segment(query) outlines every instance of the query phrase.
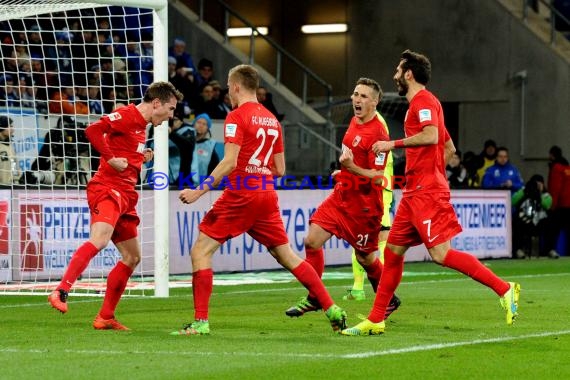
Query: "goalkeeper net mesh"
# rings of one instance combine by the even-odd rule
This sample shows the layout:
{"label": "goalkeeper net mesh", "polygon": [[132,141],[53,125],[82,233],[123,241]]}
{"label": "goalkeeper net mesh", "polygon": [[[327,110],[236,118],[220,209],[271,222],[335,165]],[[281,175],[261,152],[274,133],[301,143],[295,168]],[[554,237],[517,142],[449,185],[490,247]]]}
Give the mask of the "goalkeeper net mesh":
{"label": "goalkeeper net mesh", "polygon": [[[22,1],[2,1],[0,9],[0,293],[48,293],[58,284],[75,250],[90,237],[90,215],[86,200],[85,186],[97,169],[99,158],[86,139],[84,132],[87,125],[122,105],[140,102],[145,89],[153,80],[153,9],[103,5],[99,2],[56,1],[42,0]],[[153,192],[145,189],[141,178],[138,212],[141,222],[139,229],[143,258],[131,278],[126,293],[141,294],[154,270],[153,253]],[[105,278],[120,258],[117,248],[111,243],[93,259],[72,290],[83,294],[99,294],[105,287]]]}

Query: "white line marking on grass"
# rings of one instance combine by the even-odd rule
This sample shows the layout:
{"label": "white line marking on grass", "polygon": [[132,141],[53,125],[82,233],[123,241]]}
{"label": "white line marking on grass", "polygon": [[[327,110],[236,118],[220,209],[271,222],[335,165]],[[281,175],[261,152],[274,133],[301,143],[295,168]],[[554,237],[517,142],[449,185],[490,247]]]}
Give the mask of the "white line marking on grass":
{"label": "white line marking on grass", "polygon": [[559,331],[547,332],[540,333],[517,336],[482,339],[478,339],[470,341],[454,342],[435,344],[414,346],[394,349],[366,352],[354,354],[348,354],[340,355],[341,358],[347,359],[366,358],[380,356],[399,354],[424,351],[436,350],[461,346],[475,345],[489,343],[496,343],[519,340],[552,336],[559,335],[566,335],[570,334],[570,330],[563,330]]}
{"label": "white line marking on grass", "polygon": [[[60,352],[69,354],[100,355],[130,355],[134,354],[143,355],[188,356],[219,356],[264,357],[274,357],[336,359],[358,359],[374,357],[444,349],[453,347],[505,342],[528,339],[570,334],[570,330],[563,330],[559,331],[555,331],[524,335],[507,337],[501,337],[468,341],[413,346],[400,348],[366,352],[354,354],[346,354],[292,353],[245,352],[218,352],[196,351],[152,351],[130,350],[123,351],[111,350],[79,350],[65,349]],[[20,353],[39,354],[43,355],[47,353],[58,354],[59,352],[53,348],[47,349],[29,349],[7,348],[0,348],[0,353]],[[355,339],[350,336],[345,339]],[[378,339],[377,337],[367,339]]]}
{"label": "white line marking on grass", "polygon": [[[303,290],[300,283],[298,287],[281,287],[268,289],[266,288],[220,292],[214,292],[213,295],[227,295],[257,293],[268,293],[294,291]],[[420,284],[430,284],[471,281],[469,277],[464,276],[459,278],[450,279],[412,281],[402,281],[400,285],[413,286]],[[97,302],[101,302],[102,294],[71,293],[70,297],[88,297],[91,299],[79,301],[68,301],[68,304]],[[570,275],[570,273],[558,273],[554,274],[529,275],[509,276],[504,278],[513,278],[517,279],[526,278],[557,277]],[[48,302],[40,302],[42,303],[12,304],[0,305],[0,309],[46,306]],[[129,299],[144,300],[155,300],[156,298],[152,296],[130,295],[124,294],[122,300],[126,301]],[[170,295],[169,298],[180,298],[189,297],[190,294],[185,294],[181,295]],[[346,285],[336,285],[334,286],[327,286],[327,289],[346,288]],[[36,296],[46,296],[43,294],[33,294]],[[29,296],[31,294],[20,294]]]}

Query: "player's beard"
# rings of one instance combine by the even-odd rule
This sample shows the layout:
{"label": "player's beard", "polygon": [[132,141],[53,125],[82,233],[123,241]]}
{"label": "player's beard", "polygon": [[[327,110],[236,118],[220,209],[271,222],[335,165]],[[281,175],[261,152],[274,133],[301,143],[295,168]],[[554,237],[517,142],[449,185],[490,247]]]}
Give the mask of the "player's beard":
{"label": "player's beard", "polygon": [[400,96],[404,96],[407,94],[409,87],[404,77],[402,76],[396,80],[396,84],[398,89],[398,93]]}

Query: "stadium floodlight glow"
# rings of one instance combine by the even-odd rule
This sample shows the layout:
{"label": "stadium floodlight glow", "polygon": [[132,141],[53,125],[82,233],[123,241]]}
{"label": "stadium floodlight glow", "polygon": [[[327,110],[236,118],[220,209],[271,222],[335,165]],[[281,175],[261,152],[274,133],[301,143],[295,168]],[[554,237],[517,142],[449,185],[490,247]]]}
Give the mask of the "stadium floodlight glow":
{"label": "stadium floodlight glow", "polygon": [[255,35],[259,34],[263,35],[267,35],[268,33],[268,27],[262,26],[258,27],[256,27],[257,31],[254,32],[252,28],[248,27],[244,27],[228,28],[226,32],[227,36],[230,37],[238,37],[251,36],[253,32]]}
{"label": "stadium floodlight glow", "polygon": [[301,31],[306,34],[312,34],[333,33],[342,33],[347,32],[348,28],[347,23],[337,23],[335,24],[309,24],[301,26]]}

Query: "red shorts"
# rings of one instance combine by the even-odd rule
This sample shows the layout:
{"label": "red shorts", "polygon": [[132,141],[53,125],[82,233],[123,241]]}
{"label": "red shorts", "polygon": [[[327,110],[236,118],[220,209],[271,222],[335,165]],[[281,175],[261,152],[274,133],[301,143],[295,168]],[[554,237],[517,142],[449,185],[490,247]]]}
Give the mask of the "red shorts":
{"label": "red shorts", "polygon": [[111,238],[114,244],[131,239],[138,236],[137,227],[140,221],[135,208],[138,201],[138,193],[133,189],[119,191],[119,190],[111,188],[107,185],[99,183],[90,182],[87,186],[87,200],[91,214],[91,223],[102,222],[112,225],[115,229]]}
{"label": "red shorts", "polygon": [[424,243],[428,249],[447,241],[462,231],[462,229],[457,219],[456,214],[450,202],[450,193],[425,193],[402,198],[397,210],[388,239],[388,243],[398,246],[410,247]]}
{"label": "red shorts", "polygon": [[202,221],[199,227],[200,231],[215,240],[222,243],[234,237],[246,232],[257,241],[270,249],[290,242],[286,233],[278,204],[278,197],[276,191],[230,191],[226,190],[215,202]]}
{"label": "red shorts", "polygon": [[359,213],[350,213],[343,207],[333,191],[323,202],[317,209],[310,219],[310,223],[314,223],[330,233],[341,239],[345,240],[356,250],[367,253],[371,253],[378,250],[378,236],[381,229],[381,216],[376,213],[373,216],[363,212]]}

